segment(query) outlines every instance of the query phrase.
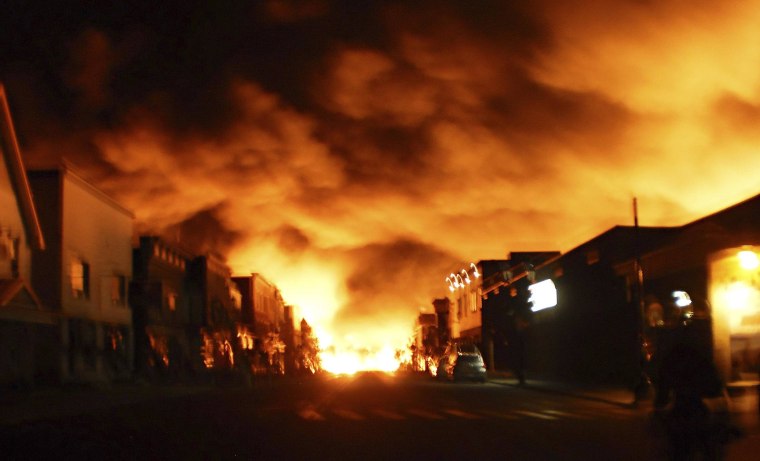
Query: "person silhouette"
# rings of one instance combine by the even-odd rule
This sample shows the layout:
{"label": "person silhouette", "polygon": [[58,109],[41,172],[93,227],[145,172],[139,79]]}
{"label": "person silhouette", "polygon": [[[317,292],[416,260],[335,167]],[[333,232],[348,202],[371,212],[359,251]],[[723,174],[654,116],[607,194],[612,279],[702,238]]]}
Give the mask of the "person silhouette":
{"label": "person silhouette", "polygon": [[669,458],[673,460],[685,460],[695,459],[717,460],[722,458],[722,446],[727,442],[726,433],[735,429],[717,423],[711,416],[711,412],[703,399],[723,396],[724,388],[708,349],[703,344],[697,330],[691,322],[684,322],[675,329],[673,344],[664,352],[658,370],[654,402],[655,412],[664,424],[665,433],[668,439]]}

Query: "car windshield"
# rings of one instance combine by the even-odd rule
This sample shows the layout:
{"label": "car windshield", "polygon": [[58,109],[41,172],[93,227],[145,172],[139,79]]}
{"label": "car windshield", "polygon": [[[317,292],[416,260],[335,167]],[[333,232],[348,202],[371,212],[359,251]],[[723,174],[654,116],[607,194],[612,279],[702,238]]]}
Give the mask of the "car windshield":
{"label": "car windshield", "polygon": [[459,356],[459,360],[463,362],[470,363],[481,363],[482,361],[481,357],[479,355],[471,354],[465,354]]}
{"label": "car windshield", "polygon": [[459,346],[459,352],[463,354],[478,354],[479,352],[477,346],[470,344],[464,344]]}

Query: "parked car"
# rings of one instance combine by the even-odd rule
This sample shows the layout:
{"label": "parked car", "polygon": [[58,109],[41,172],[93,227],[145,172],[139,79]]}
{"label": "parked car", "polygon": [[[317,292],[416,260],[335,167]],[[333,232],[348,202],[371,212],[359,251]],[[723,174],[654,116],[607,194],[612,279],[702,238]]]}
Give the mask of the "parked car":
{"label": "parked car", "polygon": [[458,381],[472,381],[485,382],[487,377],[484,361],[482,355],[477,347],[473,345],[452,344],[446,351],[439,361],[436,373],[436,377],[441,380]]}

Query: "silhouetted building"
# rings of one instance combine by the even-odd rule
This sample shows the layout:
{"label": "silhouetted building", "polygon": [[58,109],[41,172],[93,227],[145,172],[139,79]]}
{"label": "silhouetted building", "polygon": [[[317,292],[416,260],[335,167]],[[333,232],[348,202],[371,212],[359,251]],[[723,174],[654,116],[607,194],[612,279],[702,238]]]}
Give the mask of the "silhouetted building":
{"label": "silhouetted building", "polygon": [[294,315],[294,310],[292,305],[284,305],[284,319],[283,324],[280,329],[280,335],[285,347],[285,372],[290,374],[297,370],[297,352],[299,336],[296,330]]}
{"label": "silhouetted building", "polygon": [[278,332],[284,320],[284,303],[279,289],[260,274],[256,273],[247,276],[237,276],[233,278],[241,293],[243,306],[242,315],[243,323],[253,326],[256,337],[263,337],[270,333]]}
{"label": "silhouetted building", "polygon": [[[235,276],[233,280],[241,295],[242,314],[241,321],[247,331],[251,332],[254,339],[253,354],[251,361],[255,373],[267,373],[273,371],[282,372],[286,367],[286,358],[287,344],[283,335],[286,322],[286,314],[285,305],[279,289],[260,274],[254,273],[249,276]],[[294,320],[290,319],[291,325]]]}
{"label": "silhouetted building", "polygon": [[[451,341],[462,344],[473,344],[481,347],[482,333],[482,320],[481,316],[482,300],[482,294],[483,260],[476,264],[472,263],[466,267],[455,269],[446,278],[449,291],[447,295],[450,309],[449,316],[449,334]],[[484,267],[490,270],[494,265],[489,260]]]}
{"label": "silhouetted building", "polygon": [[512,369],[521,369],[524,362],[523,337],[524,327],[530,316],[526,308],[528,293],[527,287],[534,279],[535,267],[560,254],[557,250],[543,252],[510,252],[507,260],[485,261],[480,263],[483,273],[481,293],[483,298],[482,303],[482,334],[483,340],[482,351],[489,369],[503,370]]}
{"label": "silhouetted building", "polygon": [[220,257],[211,254],[197,257],[190,263],[189,277],[190,281],[190,313],[200,313],[201,323],[201,348],[204,364],[207,368],[222,369],[232,369],[235,364],[235,354],[238,350],[237,327],[242,318],[242,296],[236,285],[232,280],[230,269]]}
{"label": "silhouetted building", "polygon": [[190,253],[155,236],[140,236],[138,247],[133,250],[133,278],[130,284],[130,303],[132,307],[135,344],[135,369],[139,374],[177,377],[201,369],[202,362],[200,358],[202,317],[200,309],[192,310],[193,306],[198,307],[199,303],[192,303],[190,298],[195,293],[189,287],[188,267],[193,258]]}
{"label": "silhouetted building", "polygon": [[[695,323],[695,328],[701,331],[701,347],[708,350],[713,357],[724,380],[757,379],[760,366],[760,242],[760,194],[735,205],[694,221],[676,229],[677,234],[665,244],[643,252],[640,258],[643,275],[641,314],[643,331],[653,358],[657,359],[658,349],[666,348],[676,325],[685,321]],[[615,271],[628,280],[630,286],[635,278],[635,260],[628,260],[617,266]]]}
{"label": "silhouetted building", "polygon": [[526,352],[528,370],[542,376],[574,381],[632,384],[639,374],[640,357],[639,317],[636,310],[636,286],[633,279],[626,281],[615,272],[615,266],[621,262],[635,258],[639,252],[654,248],[670,240],[676,231],[670,228],[644,228],[617,226],[565,253],[535,268],[535,279],[528,287],[530,293],[527,303],[532,315],[527,333]]}
{"label": "silhouetted building", "polygon": [[31,284],[31,274],[32,250],[44,251],[45,243],[15,135],[4,87],[0,85],[0,339],[0,385],[27,386],[42,382],[49,383],[59,380],[58,350],[60,341],[57,316],[42,304]]}
{"label": "silhouetted building", "polygon": [[437,325],[438,341],[440,345],[444,345],[448,343],[450,339],[450,300],[447,298],[439,298],[433,300],[433,305],[437,320]]}
{"label": "silhouetted building", "polygon": [[132,318],[127,299],[127,288],[132,269],[131,264],[133,217],[131,213],[64,164],[61,168],[28,172],[29,180],[38,207],[41,226],[46,237],[47,247],[46,251],[34,251],[32,261],[32,282],[42,302],[61,315],[61,337],[62,341],[61,366],[64,380],[83,381],[104,380],[126,377],[131,374],[132,354]]}
{"label": "silhouetted building", "polygon": [[414,333],[414,344],[412,362],[418,371],[426,371],[431,365],[435,365],[439,356],[445,347],[445,342],[442,346],[439,342],[437,315],[434,313],[420,313],[415,320]]}

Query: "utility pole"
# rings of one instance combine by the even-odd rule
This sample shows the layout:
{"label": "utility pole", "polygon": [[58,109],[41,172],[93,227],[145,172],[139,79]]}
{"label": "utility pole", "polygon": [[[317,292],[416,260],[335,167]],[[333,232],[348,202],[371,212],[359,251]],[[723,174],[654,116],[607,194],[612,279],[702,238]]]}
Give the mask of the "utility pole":
{"label": "utility pole", "polygon": [[641,254],[637,199],[634,196],[633,201],[634,231],[634,250],[635,256],[634,263],[634,267],[636,279],[636,315],[639,356],[639,365],[640,367],[639,380],[635,387],[634,394],[634,404],[638,403],[639,399],[646,396],[649,392],[651,382],[648,371],[648,364],[649,360],[647,339],[645,333],[645,309],[643,293],[643,271],[641,263]]}
{"label": "utility pole", "polygon": [[644,312],[643,287],[643,270],[641,264],[641,258],[640,241],[639,228],[638,213],[637,198],[634,196],[633,201],[634,227],[634,240],[635,262],[635,267],[637,282],[637,293],[640,316],[643,326]]}

